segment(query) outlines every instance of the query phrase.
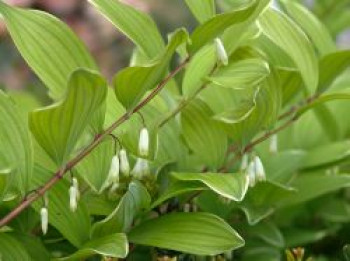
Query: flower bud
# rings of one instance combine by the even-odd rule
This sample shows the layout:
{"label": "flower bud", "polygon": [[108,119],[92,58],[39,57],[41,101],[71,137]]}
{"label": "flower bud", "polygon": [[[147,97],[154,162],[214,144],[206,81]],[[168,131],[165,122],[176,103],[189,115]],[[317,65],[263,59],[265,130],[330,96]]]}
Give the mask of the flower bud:
{"label": "flower bud", "polygon": [[48,227],[48,209],[46,207],[42,207],[40,211],[41,221],[41,225],[42,231],[44,235],[47,233]]}
{"label": "flower bud", "polygon": [[77,194],[77,200],[81,199],[80,198],[80,195],[79,186],[77,178],[73,177],[72,182],[72,186],[74,186],[76,190]]}
{"label": "flower bud", "polygon": [[132,176],[139,179],[143,178],[143,177],[148,175],[150,171],[149,172],[149,168],[148,161],[145,159],[141,158],[137,158],[137,160],[133,169],[131,173]]}
{"label": "flower bud", "polygon": [[108,176],[108,183],[118,183],[119,181],[119,159],[117,155],[113,156],[113,157],[111,161],[111,164]]}
{"label": "flower bud", "polygon": [[276,134],[274,135],[272,135],[270,139],[269,149],[270,153],[277,153],[278,151],[278,139]]}
{"label": "flower bud", "polygon": [[121,149],[119,153],[120,163],[120,169],[121,173],[125,176],[129,176],[130,172],[130,167],[126,151],[124,150],[126,149]]}
{"label": "flower bud", "polygon": [[250,162],[247,169],[247,175],[249,178],[249,185],[250,187],[254,187],[255,186],[257,181],[256,178],[256,169],[255,162],[254,160]]}
{"label": "flower bud", "polygon": [[147,128],[143,127],[140,132],[139,145],[139,154],[142,156],[148,156],[149,150],[149,134]]}
{"label": "flower bud", "polygon": [[266,176],[265,172],[261,159],[257,156],[254,157],[254,158],[256,173],[255,172],[256,176],[256,179],[259,181],[266,181]]}
{"label": "flower bud", "polygon": [[75,212],[77,208],[77,191],[75,187],[73,186],[72,185],[69,189],[70,204],[70,208],[72,212]]}
{"label": "flower bud", "polygon": [[243,154],[241,161],[241,163],[240,170],[243,171],[247,169],[249,161],[248,163],[248,161],[249,159],[247,154]]}
{"label": "flower bud", "polygon": [[228,56],[226,52],[225,48],[220,38],[215,38],[216,50],[217,56],[220,62],[224,65],[228,65]]}

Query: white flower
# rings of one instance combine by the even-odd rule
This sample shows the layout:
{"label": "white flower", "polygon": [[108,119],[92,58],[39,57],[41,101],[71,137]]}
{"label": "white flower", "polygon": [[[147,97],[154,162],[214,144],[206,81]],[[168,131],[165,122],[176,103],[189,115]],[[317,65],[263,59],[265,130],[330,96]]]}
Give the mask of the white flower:
{"label": "white flower", "polygon": [[149,150],[149,134],[147,128],[143,127],[140,132],[139,145],[139,152],[141,156],[148,156]]}
{"label": "white flower", "polygon": [[111,161],[111,164],[108,176],[108,185],[112,183],[118,183],[119,181],[119,160],[118,155],[114,155]]}
{"label": "white flower", "polygon": [[130,167],[126,151],[124,150],[126,149],[121,149],[119,153],[120,163],[120,170],[123,175],[128,176],[129,176],[130,171]]}
{"label": "white flower", "polygon": [[47,233],[48,227],[48,209],[46,207],[42,207],[40,211],[41,221],[41,225],[42,231],[44,235]]}
{"label": "white flower", "polygon": [[250,187],[254,187],[255,186],[257,181],[256,178],[256,169],[255,162],[254,160],[250,162],[247,169],[247,175],[249,178],[249,185]]}
{"label": "white flower", "polygon": [[270,139],[269,150],[272,153],[277,153],[278,151],[278,139],[276,134],[274,135],[272,135]]}
{"label": "white flower", "polygon": [[228,65],[228,56],[226,52],[225,48],[220,38],[215,38],[216,50],[217,56],[220,62],[224,65]]}
{"label": "white flower", "polygon": [[141,158],[137,158],[137,160],[133,169],[131,173],[132,176],[139,179],[143,178],[143,177],[148,175],[150,171],[149,172],[149,168],[148,161],[145,159]]}
{"label": "white flower", "polygon": [[256,173],[256,179],[259,181],[266,181],[266,176],[265,172],[261,159],[257,156],[254,157],[254,158]]}
{"label": "white flower", "polygon": [[80,198],[80,195],[79,186],[77,178],[73,177],[72,182],[72,186],[74,186],[76,190],[77,194],[77,200],[81,199]]}
{"label": "white flower", "polygon": [[247,154],[243,154],[241,161],[241,165],[240,168],[242,171],[247,169],[248,165],[248,161],[249,159]]}
{"label": "white flower", "polygon": [[74,212],[76,211],[77,207],[77,191],[75,187],[73,186],[72,185],[69,189],[70,207],[71,211]]}
{"label": "white flower", "polygon": [[114,183],[111,187],[108,192],[109,197],[112,197],[115,192],[116,192],[119,187],[119,183]]}

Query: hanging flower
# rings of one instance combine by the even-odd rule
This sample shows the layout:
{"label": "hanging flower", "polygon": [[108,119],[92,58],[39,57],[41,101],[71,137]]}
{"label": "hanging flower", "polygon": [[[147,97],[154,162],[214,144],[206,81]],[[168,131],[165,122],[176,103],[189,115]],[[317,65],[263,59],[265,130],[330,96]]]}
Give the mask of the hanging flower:
{"label": "hanging flower", "polygon": [[75,186],[74,188],[73,184],[69,189],[70,207],[71,211],[74,212],[76,211],[77,207],[77,191]]}
{"label": "hanging flower", "polygon": [[125,149],[121,149],[119,153],[120,165],[120,169],[121,173],[125,176],[129,176],[130,172],[130,167],[126,151]]}
{"label": "hanging flower", "polygon": [[112,157],[111,164],[108,176],[108,185],[112,183],[118,183],[119,181],[119,172],[120,168],[119,163],[119,159],[118,155],[116,155]]}
{"label": "hanging flower", "polygon": [[150,171],[149,168],[149,164],[147,160],[142,158],[137,158],[137,160],[133,169],[131,173],[132,176],[139,179],[142,179],[143,177],[148,175]]}
{"label": "hanging flower", "polygon": [[255,156],[254,159],[256,171],[256,179],[259,181],[266,181],[266,176],[265,172],[261,159],[257,156]]}
{"label": "hanging flower", "polygon": [[249,162],[248,163],[249,159],[249,158],[247,154],[243,154],[241,161],[241,163],[240,170],[243,171],[247,169]]}
{"label": "hanging flower", "polygon": [[250,162],[247,169],[247,175],[249,179],[249,185],[250,187],[254,187],[255,186],[257,181],[256,178],[256,169],[255,162],[254,160]]}
{"label": "hanging flower", "polygon": [[48,227],[48,209],[46,207],[42,207],[40,211],[41,221],[41,228],[44,235],[47,233]]}
{"label": "hanging flower", "polygon": [[77,194],[77,200],[81,199],[80,198],[80,195],[79,186],[77,178],[73,177],[72,181],[72,185],[75,187]]}
{"label": "hanging flower", "polygon": [[224,46],[220,38],[215,38],[216,50],[217,56],[219,61],[224,65],[228,65],[228,56]]}
{"label": "hanging flower", "polygon": [[139,153],[140,155],[145,157],[148,156],[149,150],[149,134],[147,128],[143,127],[140,132],[139,145]]}

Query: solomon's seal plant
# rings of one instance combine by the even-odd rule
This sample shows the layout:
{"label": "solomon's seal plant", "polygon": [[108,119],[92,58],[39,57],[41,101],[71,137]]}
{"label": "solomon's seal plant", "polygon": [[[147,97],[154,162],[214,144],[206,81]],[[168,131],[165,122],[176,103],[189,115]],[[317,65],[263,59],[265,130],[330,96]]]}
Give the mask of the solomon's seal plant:
{"label": "solomon's seal plant", "polygon": [[[349,258],[350,229],[349,174],[350,122],[348,112],[350,50],[338,50],[334,40],[346,23],[346,19],[334,19],[348,16],[349,8],[347,1],[314,1],[314,13],[297,1],[279,1],[278,9],[273,8],[270,0],[231,1],[227,0],[177,0],[185,3],[197,21],[196,27],[189,32],[186,24],[163,37],[150,16],[119,0],[88,0],[89,4],[135,44],[131,65],[118,71],[111,82],[107,82],[84,44],[65,23],[45,12],[14,7],[0,0],[0,14],[14,43],[24,60],[47,88],[52,104],[46,107],[36,103],[30,109],[6,91],[0,91],[0,259],[5,261],[34,260],[252,260],[302,260],[306,256],[321,260],[340,260],[341,256]],[[338,14],[323,20],[333,10]],[[332,2],[332,9],[327,10],[327,2]]]}

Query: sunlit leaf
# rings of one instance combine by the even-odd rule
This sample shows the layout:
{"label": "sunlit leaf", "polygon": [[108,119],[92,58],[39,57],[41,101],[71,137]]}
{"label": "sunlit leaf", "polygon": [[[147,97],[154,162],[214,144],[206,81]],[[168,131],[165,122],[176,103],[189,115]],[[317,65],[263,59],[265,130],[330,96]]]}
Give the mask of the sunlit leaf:
{"label": "sunlit leaf", "polygon": [[202,23],[206,21],[214,16],[216,11],[215,8],[215,1],[213,0],[185,0],[186,3],[195,17],[196,17],[198,21]]}
{"label": "sunlit leaf", "polygon": [[221,219],[211,214],[203,213],[173,213],[151,220],[142,223],[131,231],[128,236],[130,241],[133,243],[175,250],[198,255],[213,255],[244,246],[244,240],[226,223]]}
{"label": "sunlit leaf", "polygon": [[83,44],[65,23],[62,22],[55,17],[47,13],[35,10],[23,9],[9,6],[0,1],[0,12],[3,16],[8,29],[15,44],[23,57],[29,65],[50,90],[50,94],[54,99],[59,99],[65,94],[68,80],[72,72],[81,67],[96,70],[97,68],[94,61]]}
{"label": "sunlit leaf", "polygon": [[100,75],[92,72],[80,69],[74,72],[71,77],[68,84],[68,91],[65,99],[61,102],[45,108],[34,111],[29,116],[29,120],[30,128],[36,139],[43,148],[59,166],[66,163],[74,149],[77,142],[83,132],[91,120],[91,114],[100,108],[105,99],[107,92],[107,88],[106,83]]}
{"label": "sunlit leaf", "polygon": [[150,16],[136,9],[130,5],[125,4],[118,0],[113,1],[109,0],[88,0],[93,5],[109,20],[121,31],[133,41],[139,47],[140,47],[144,54],[150,59],[154,58],[162,53],[164,49],[164,43],[155,23]]}

